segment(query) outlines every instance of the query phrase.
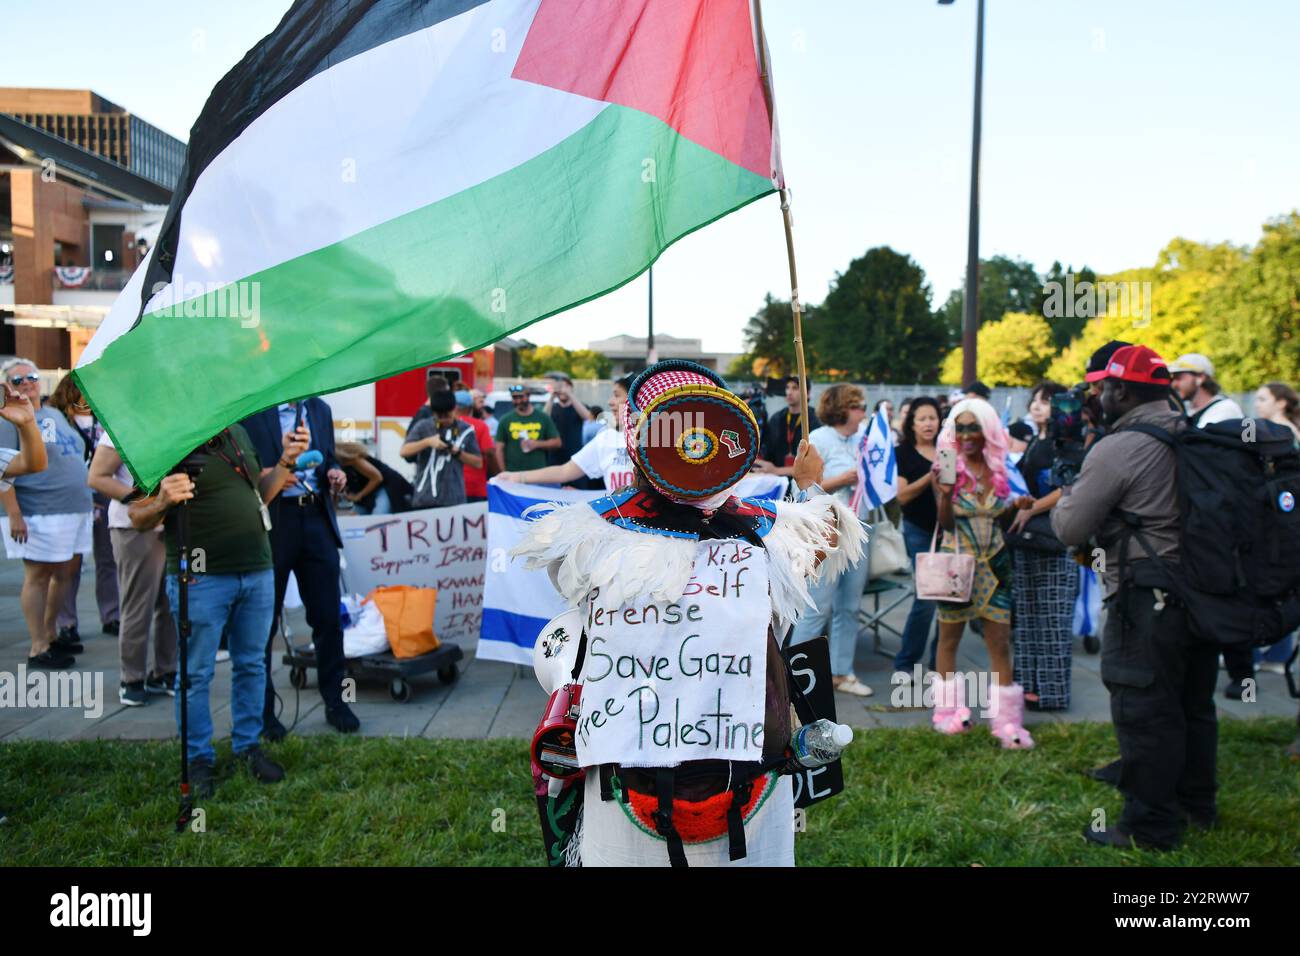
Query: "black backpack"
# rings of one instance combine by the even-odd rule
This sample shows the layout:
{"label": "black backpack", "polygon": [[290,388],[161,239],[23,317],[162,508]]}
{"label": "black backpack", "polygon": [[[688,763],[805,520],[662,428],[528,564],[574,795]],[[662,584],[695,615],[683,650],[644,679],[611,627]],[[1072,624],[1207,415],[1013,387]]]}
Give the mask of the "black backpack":
{"label": "black backpack", "polygon": [[[1289,428],[1262,420],[1232,419],[1172,434],[1161,427],[1137,423],[1122,429],[1151,435],[1175,449],[1182,535],[1179,566],[1168,575],[1170,588],[1188,608],[1189,626],[1200,638],[1226,646],[1268,646],[1300,626],[1300,454]],[[1158,559],[1135,518],[1126,516],[1131,532],[1150,559]]]}

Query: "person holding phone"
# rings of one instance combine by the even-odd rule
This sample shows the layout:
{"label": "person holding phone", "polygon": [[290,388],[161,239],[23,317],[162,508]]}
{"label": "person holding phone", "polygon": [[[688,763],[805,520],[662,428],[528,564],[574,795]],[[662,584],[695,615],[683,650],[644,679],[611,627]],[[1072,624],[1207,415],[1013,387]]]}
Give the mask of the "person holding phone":
{"label": "person holding phone", "polygon": [[[0,492],[0,505],[4,506],[0,524],[7,558],[23,561],[24,575],[20,603],[32,646],[26,662],[29,668],[62,669],[71,666],[85,647],[70,635],[58,636],[57,617],[83,556],[93,550],[93,505],[87,479],[84,439],[58,409],[40,406],[41,380],[39,368],[28,359],[15,358],[0,365],[4,382],[27,400],[33,410],[34,423],[46,452],[47,468],[15,478],[10,488]],[[0,421],[0,447],[22,447],[19,430],[8,421]]]}
{"label": "person holding phone", "polygon": [[[941,425],[938,402],[931,396],[919,396],[906,403],[908,408],[902,423],[902,436],[896,452],[898,472],[898,499],[902,512],[902,531],[909,559],[914,563],[916,554],[929,549],[937,520],[937,507],[933,489],[934,474],[933,469],[937,453],[937,438]],[[910,680],[912,669],[923,657],[936,610],[936,602],[916,599],[913,603],[903,630],[901,646],[894,660],[895,679]]]}
{"label": "person holding phone", "polygon": [[1007,436],[995,409],[983,399],[971,398],[956,402],[939,436],[934,478],[938,523],[944,532],[940,551],[972,555],[976,560],[970,599],[963,603],[940,603],[938,610],[940,632],[936,657],[935,710],[931,718],[936,729],[950,735],[969,729],[971,712],[965,697],[966,682],[955,673],[958,647],[967,622],[981,619],[993,675],[989,705],[993,733],[1007,749],[1031,749],[1035,743],[1023,725],[1024,691],[1013,679],[1010,640],[1012,597],[1012,562],[1004,543],[1002,524],[1010,521],[1015,510],[1030,508],[1034,500],[1028,496],[1012,497],[1006,473]]}
{"label": "person holding phone", "polygon": [[276,694],[272,679],[273,645],[291,572],[297,582],[315,651],[319,693],[325,706],[325,721],[339,733],[357,732],[361,723],[342,696],[346,665],[343,650],[343,630],[340,614],[339,554],[342,544],[333,498],[346,490],[347,478],[335,457],[334,416],[330,406],[317,396],[273,406],[245,419],[243,424],[263,463],[280,460],[282,443],[299,436],[306,442],[305,449],[318,452],[300,467],[295,460],[283,490],[270,505],[270,540],[274,563],[274,613],[267,632],[264,659],[266,674],[262,733],[269,741],[278,741],[289,733],[276,714]]}

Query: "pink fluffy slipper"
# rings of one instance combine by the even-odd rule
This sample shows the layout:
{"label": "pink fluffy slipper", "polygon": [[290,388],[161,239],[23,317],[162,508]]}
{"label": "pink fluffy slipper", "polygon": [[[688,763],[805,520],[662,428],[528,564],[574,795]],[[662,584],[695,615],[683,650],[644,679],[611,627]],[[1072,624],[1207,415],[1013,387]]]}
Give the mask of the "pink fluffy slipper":
{"label": "pink fluffy slipper", "polygon": [[932,715],[932,722],[935,729],[944,734],[953,735],[969,730],[971,712],[965,705],[965,681],[954,677],[946,679],[936,679],[933,684],[934,688],[935,709]]}
{"label": "pink fluffy slipper", "polygon": [[990,722],[992,734],[1000,740],[1003,749],[1032,749],[1035,745],[1033,738],[1023,724],[1024,712],[1024,690],[1018,683],[1006,686],[994,684],[991,689],[993,697]]}

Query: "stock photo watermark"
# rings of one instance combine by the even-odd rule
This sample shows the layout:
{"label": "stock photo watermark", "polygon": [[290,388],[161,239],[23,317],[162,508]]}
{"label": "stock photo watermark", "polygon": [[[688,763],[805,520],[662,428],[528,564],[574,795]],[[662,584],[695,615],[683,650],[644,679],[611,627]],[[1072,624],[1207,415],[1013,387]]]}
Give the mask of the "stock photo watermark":
{"label": "stock photo watermark", "polygon": [[51,672],[40,670],[29,670],[25,664],[19,664],[15,672],[0,670],[0,710],[54,708],[81,709],[86,719],[96,719],[102,716],[104,708],[104,673],[99,671]]}
{"label": "stock photo watermark", "polygon": [[1044,294],[1043,312],[1044,318],[1093,318],[1101,316],[1129,319],[1135,329],[1150,325],[1152,317],[1152,283],[1148,281],[1104,281],[1076,280],[1075,273],[1066,273],[1064,283],[1054,280],[1046,282],[1043,287]]}
{"label": "stock photo watermark", "polygon": [[155,314],[163,318],[238,319],[242,328],[256,328],[261,322],[261,283],[257,281],[237,281],[232,283],[187,281],[181,273],[175,273],[170,282],[155,282],[152,292],[155,297],[170,287],[175,290],[178,300],[157,310]]}

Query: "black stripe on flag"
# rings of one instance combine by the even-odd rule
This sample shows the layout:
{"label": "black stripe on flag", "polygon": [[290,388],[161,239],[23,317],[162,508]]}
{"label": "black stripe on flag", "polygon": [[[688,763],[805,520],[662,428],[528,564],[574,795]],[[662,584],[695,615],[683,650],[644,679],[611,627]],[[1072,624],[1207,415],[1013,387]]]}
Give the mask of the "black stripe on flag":
{"label": "black stripe on flag", "polygon": [[297,0],[274,30],[249,51],[215,86],[190,132],[185,162],[160,232],[142,289],[141,310],[153,296],[153,288],[171,282],[183,208],[201,173],[262,114],[308,79],[350,58],[473,9],[489,0]]}

